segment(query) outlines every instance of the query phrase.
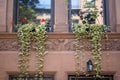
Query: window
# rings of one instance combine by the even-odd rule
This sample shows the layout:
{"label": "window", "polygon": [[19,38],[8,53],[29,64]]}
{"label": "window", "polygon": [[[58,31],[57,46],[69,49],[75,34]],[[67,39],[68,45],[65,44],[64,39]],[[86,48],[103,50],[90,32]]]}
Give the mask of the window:
{"label": "window", "polygon": [[72,31],[74,25],[78,24],[80,20],[79,14],[80,10],[80,0],[68,0],[69,4],[68,5],[68,18],[69,22],[68,20],[69,26],[69,30]]}
{"label": "window", "polygon": [[76,75],[69,75],[68,78],[68,80],[113,80],[113,76],[111,75],[104,75],[100,78],[102,79],[95,79],[95,77],[93,75],[89,76],[81,75],[77,77],[74,76]]}
{"label": "window", "polygon": [[108,26],[110,25],[109,20],[109,9],[108,8],[109,6],[108,1],[110,0],[103,0],[103,14],[104,20],[104,24]]}
{"label": "window", "polygon": [[[74,28],[76,24],[81,23],[86,24],[84,23],[93,24],[99,24],[97,23],[102,24],[104,24],[108,26],[109,26],[109,13],[108,6],[109,8],[108,1],[110,0],[67,0],[69,1],[68,8],[68,17],[69,31],[73,31],[73,27]],[[89,9],[93,9],[94,5],[96,5],[98,9],[99,13],[98,12],[99,17],[98,15],[97,19],[98,20],[94,19],[94,14],[89,11]]]}
{"label": "window", "polygon": [[19,24],[20,23],[21,23],[23,19],[26,19],[28,24],[30,22],[35,22],[39,24],[41,24],[40,21],[40,20],[44,18],[46,21],[48,25],[48,27],[47,31],[49,32],[53,31],[54,17],[54,0],[17,0],[19,1],[15,0],[14,4],[16,8],[14,10],[14,15],[15,15],[14,17],[14,21]]}
{"label": "window", "polygon": [[[43,80],[54,80],[54,76],[52,75],[45,75],[43,78]],[[31,76],[27,77],[23,77],[23,80],[36,80],[37,79],[38,80],[39,80],[39,77],[37,78],[34,76]],[[9,75],[9,80],[18,80],[20,78],[18,76],[14,75]],[[36,78],[36,79],[35,79],[35,78]]]}

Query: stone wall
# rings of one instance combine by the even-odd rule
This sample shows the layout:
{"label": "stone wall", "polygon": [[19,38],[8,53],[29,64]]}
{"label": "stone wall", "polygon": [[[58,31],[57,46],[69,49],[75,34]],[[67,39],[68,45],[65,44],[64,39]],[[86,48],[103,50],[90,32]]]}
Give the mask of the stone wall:
{"label": "stone wall", "polygon": [[[66,0],[53,0],[55,1],[54,4],[55,2],[54,11],[54,27],[53,25],[54,29],[54,32],[69,32],[68,21],[68,7],[66,2],[64,1]],[[9,25],[10,21],[14,20],[13,19],[13,12],[14,8],[15,8],[13,4],[14,4],[14,0],[0,0],[0,32],[7,32],[9,31],[10,23]],[[119,17],[119,0],[109,0],[108,3],[108,7],[109,11],[108,9],[109,12],[110,24],[112,32],[120,32],[119,23],[120,22]]]}
{"label": "stone wall", "polygon": [[[44,72],[46,74],[50,74],[55,75],[55,80],[66,80],[68,79],[68,75],[75,74],[75,69],[74,52],[75,54],[74,47],[74,34],[69,34],[71,33],[65,34],[67,33],[60,34],[56,34],[50,33],[46,35],[48,35],[48,38],[46,44],[46,51],[49,53],[45,55]],[[16,34],[4,34],[0,35],[0,64],[0,79],[3,80],[8,80],[8,76],[11,74],[18,74],[18,60],[19,46]],[[109,38],[106,42],[106,39],[103,39],[102,46],[103,44],[102,51],[102,74],[110,75],[114,75],[114,80],[120,80],[120,63],[118,62],[120,59],[119,60],[120,54],[120,34],[112,34],[112,33],[108,35]],[[80,50],[79,57],[80,55],[80,68],[81,72],[79,73],[84,74],[82,73],[86,72],[86,63],[88,60],[89,59],[93,59],[91,52],[91,46],[87,38],[85,41],[80,43],[80,47],[84,45],[85,49]],[[35,51],[31,50],[30,52],[30,54],[31,52],[29,65],[30,65],[29,69],[29,73],[31,74],[35,73],[35,68],[36,70],[35,64],[36,60],[35,55]]]}

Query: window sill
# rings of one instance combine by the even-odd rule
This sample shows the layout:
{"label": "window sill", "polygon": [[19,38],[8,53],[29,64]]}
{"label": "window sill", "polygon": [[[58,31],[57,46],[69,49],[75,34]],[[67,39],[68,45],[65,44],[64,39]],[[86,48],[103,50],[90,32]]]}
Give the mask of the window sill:
{"label": "window sill", "polygon": [[[74,34],[72,33],[56,33],[51,32],[47,33],[48,38],[51,39],[74,39]],[[0,33],[0,39],[17,39],[17,33],[10,33],[4,32],[6,33]],[[108,38],[111,39],[120,39],[120,33],[117,33],[113,32],[111,33],[106,33],[104,34],[108,34]]]}

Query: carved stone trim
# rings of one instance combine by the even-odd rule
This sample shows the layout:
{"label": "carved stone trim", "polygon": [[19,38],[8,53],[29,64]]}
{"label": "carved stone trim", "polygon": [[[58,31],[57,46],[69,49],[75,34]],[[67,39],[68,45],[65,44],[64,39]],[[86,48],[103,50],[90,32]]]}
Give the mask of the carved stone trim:
{"label": "carved stone trim", "polygon": [[19,46],[18,48],[18,43],[16,39],[0,39],[0,51],[14,51],[18,50]]}
{"label": "carved stone trim", "polygon": [[[46,50],[49,51],[74,51],[74,46],[75,48],[74,43],[75,42],[74,39],[48,39],[46,43]],[[19,45],[17,40],[15,39],[0,39],[0,51],[18,51],[19,49]],[[105,40],[106,39],[102,40],[102,50],[105,51],[120,51],[120,39],[111,39]],[[84,48],[84,50],[88,51],[92,49],[91,46],[90,42],[88,41],[90,40],[85,39],[87,40],[82,41],[79,43],[80,49]],[[32,47],[34,44],[33,42]]]}

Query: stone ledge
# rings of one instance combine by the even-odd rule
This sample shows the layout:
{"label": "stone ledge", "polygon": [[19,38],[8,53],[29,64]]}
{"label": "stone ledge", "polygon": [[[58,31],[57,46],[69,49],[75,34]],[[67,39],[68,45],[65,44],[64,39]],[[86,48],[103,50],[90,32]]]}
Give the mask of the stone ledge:
{"label": "stone ledge", "polygon": [[[48,33],[47,34],[48,38],[51,39],[74,39],[74,34],[72,33],[58,33],[52,32],[54,33],[50,32]],[[0,39],[17,39],[17,33],[0,33]],[[120,33],[115,33],[111,32],[113,33],[105,33],[108,34],[108,38],[111,39],[120,39]]]}

